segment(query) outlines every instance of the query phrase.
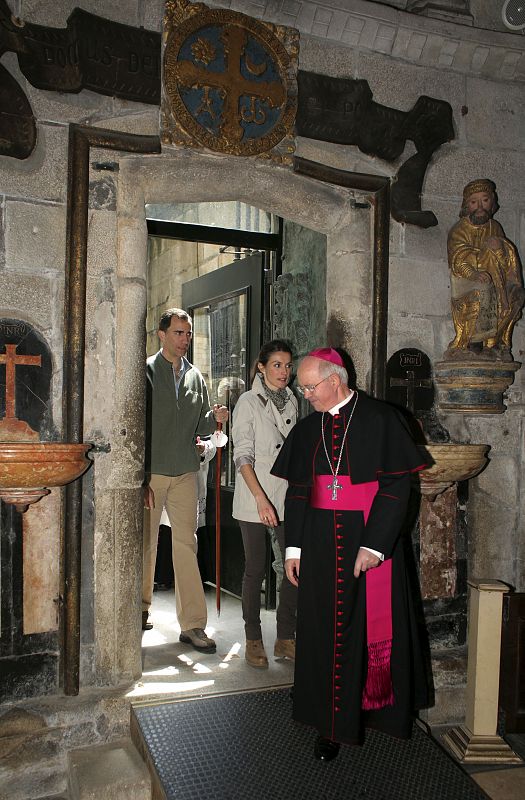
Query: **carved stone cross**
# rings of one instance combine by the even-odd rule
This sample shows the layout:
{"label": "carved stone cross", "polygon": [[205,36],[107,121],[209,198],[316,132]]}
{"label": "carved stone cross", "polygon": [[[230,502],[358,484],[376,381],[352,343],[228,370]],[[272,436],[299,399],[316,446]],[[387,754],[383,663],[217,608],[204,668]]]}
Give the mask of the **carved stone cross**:
{"label": "carved stone cross", "polygon": [[6,354],[0,354],[0,364],[6,364],[5,399],[5,419],[16,419],[15,408],[15,370],[17,365],[26,365],[41,366],[41,356],[17,355],[16,352],[17,345],[11,344],[6,344]]}

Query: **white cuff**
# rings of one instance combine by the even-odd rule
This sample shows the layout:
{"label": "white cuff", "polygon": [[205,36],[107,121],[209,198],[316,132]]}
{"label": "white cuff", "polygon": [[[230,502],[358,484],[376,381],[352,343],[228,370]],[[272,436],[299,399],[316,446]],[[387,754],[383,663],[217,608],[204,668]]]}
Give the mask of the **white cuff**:
{"label": "white cuff", "polygon": [[292,559],[300,559],[301,557],[301,548],[297,547],[287,547],[285,551],[285,560]]}
{"label": "white cuff", "polygon": [[371,548],[363,546],[362,549],[364,549],[370,552],[374,555],[378,557],[381,561],[384,561],[384,554]]}

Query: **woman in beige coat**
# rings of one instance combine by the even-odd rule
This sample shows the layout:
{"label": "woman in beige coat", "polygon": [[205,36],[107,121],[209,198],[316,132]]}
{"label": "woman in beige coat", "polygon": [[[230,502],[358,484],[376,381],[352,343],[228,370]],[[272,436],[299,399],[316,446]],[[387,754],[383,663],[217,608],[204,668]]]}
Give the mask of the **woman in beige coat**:
{"label": "woman in beige coat", "polygon": [[[267,529],[273,527],[284,562],[284,503],[288,482],[269,474],[283,442],[297,420],[297,401],[288,386],[292,373],[292,357],[290,344],[283,340],[273,340],[261,348],[252,388],[241,395],[234,409],[231,429],[234,448],[233,456],[237,472],[233,503],[233,517],[239,521],[245,553],[245,567],[242,586],[242,606],[246,638],[246,660],[252,667],[267,668],[268,662],[262,639],[260,616],[260,600],[262,584],[265,574]],[[295,658],[295,635],[296,589],[284,575],[281,583],[277,613],[277,637],[274,648],[275,657]]]}

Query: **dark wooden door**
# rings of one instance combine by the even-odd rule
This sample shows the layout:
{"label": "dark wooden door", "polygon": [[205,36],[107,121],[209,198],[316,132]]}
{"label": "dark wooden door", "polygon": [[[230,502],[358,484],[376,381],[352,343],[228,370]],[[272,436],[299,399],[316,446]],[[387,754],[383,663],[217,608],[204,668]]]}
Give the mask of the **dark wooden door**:
{"label": "dark wooden door", "polygon": [[525,593],[509,593],[504,596],[503,606],[499,704],[503,717],[505,733],[525,733]]}

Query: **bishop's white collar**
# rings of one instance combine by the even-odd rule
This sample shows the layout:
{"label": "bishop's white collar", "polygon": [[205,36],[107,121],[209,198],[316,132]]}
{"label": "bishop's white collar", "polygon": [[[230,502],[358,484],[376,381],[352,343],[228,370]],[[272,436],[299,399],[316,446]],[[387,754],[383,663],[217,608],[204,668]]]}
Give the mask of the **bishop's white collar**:
{"label": "bishop's white collar", "polygon": [[339,410],[349,402],[353,397],[355,393],[354,390],[351,390],[351,394],[341,402],[330,409],[326,412],[334,416],[339,413]]}

